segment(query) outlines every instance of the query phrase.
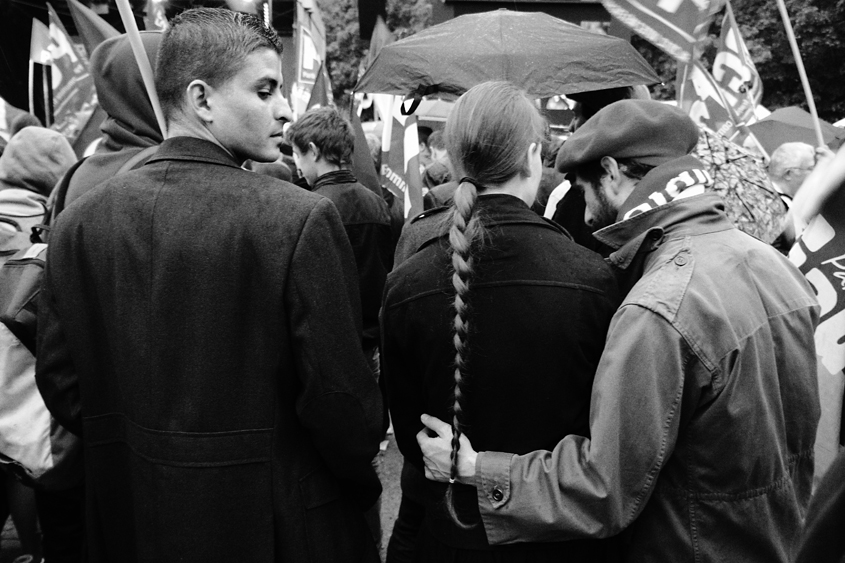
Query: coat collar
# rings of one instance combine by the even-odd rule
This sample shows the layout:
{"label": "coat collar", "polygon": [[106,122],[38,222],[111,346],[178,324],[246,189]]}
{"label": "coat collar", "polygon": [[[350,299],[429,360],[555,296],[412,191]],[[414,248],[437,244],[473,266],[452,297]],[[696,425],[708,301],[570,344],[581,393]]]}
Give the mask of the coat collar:
{"label": "coat collar", "polygon": [[341,169],[324,174],[317,178],[313,187],[314,192],[325,186],[341,184],[352,184],[357,183],[357,179],[351,171],[346,169]]}
{"label": "coat collar", "polygon": [[659,247],[665,240],[727,230],[735,227],[724,213],[724,203],[717,194],[707,193],[700,195],[676,200],[596,231],[594,235],[598,240],[614,249],[607,260],[614,266],[621,269],[628,269],[638,255],[647,253]]}
{"label": "coat collar", "polygon": [[162,161],[188,161],[222,165],[240,169],[241,167],[233,157],[224,149],[220,146],[207,140],[191,137],[183,136],[166,139],[160,146],[156,153],[147,163]]}

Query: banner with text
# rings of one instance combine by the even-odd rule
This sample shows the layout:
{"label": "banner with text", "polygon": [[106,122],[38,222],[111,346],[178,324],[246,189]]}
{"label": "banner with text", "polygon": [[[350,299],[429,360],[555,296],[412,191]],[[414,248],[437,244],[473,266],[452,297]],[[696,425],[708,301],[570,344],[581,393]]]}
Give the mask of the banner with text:
{"label": "banner with text", "polygon": [[789,258],[802,272],[815,291],[820,307],[820,322],[815,332],[815,342],[818,359],[818,374],[822,414],[817,435],[815,452],[817,469],[821,473],[826,469],[838,452],[842,441],[841,429],[843,394],[845,390],[845,378],[842,371],[845,367],[845,190],[841,189],[809,224],[790,251]]}

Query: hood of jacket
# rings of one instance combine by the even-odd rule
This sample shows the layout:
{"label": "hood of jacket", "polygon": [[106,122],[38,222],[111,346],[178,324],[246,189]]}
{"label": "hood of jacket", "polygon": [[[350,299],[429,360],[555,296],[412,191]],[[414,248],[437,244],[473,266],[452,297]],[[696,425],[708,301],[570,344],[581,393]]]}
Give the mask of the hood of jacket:
{"label": "hood of jacket", "polygon": [[67,170],[76,162],[77,158],[71,146],[65,137],[56,131],[40,127],[25,127],[12,137],[0,158],[0,189],[25,189],[47,197]]}
{"label": "hood of jacket", "polygon": [[[97,152],[112,152],[135,147],[142,148],[160,144],[163,138],[130,45],[128,38],[125,34],[105,41],[96,48],[91,57],[90,64],[99,103],[108,116],[100,127],[104,137]],[[156,30],[140,33],[144,48],[154,70],[162,34]]]}

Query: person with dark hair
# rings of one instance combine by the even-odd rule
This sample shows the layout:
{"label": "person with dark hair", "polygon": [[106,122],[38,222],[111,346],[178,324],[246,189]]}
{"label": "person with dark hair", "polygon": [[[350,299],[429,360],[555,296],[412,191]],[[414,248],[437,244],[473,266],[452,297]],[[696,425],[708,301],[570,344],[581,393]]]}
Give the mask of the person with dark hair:
{"label": "person with dark hair", "polygon": [[[542,214],[566,228],[576,242],[590,249],[605,255],[612,251],[591,235],[594,230],[583,222],[585,206],[583,191],[571,188],[572,182],[565,180],[558,182],[545,198],[545,208]],[[614,102],[626,99],[649,99],[650,95],[645,86],[627,86],[567,95],[576,102],[573,108],[574,117],[570,125],[570,131],[574,132],[598,111]],[[559,164],[563,150],[559,147],[554,166],[560,171]]]}
{"label": "person with dark hair", "polygon": [[[417,434],[429,478],[472,485],[489,541],[497,545],[529,541],[557,541],[622,534],[623,560],[663,562],[697,561],[790,562],[797,546],[812,487],[814,441],[820,413],[814,335],[820,312],[813,291],[802,274],[772,247],[737,230],[726,216],[720,196],[704,191],[711,180],[705,166],[690,154],[698,142],[699,128],[682,110],[658,102],[625,99],[603,108],[572,135],[564,146],[558,163],[585,193],[585,222],[597,229],[595,236],[615,250],[609,257],[627,294],[614,316],[593,385],[589,430],[532,452],[479,448],[437,418],[423,417],[428,431]],[[503,424],[517,424],[521,418],[508,416]],[[453,443],[460,437],[460,449],[455,457]]]}
{"label": "person with dark hair", "polygon": [[[450,181],[451,179],[451,173],[448,153],[442,131],[434,131],[429,138],[429,148],[432,162],[426,167],[422,176],[423,185],[430,190],[435,187]],[[429,205],[429,207],[435,207],[438,205]]]}
{"label": "person with dark hair", "polygon": [[284,125],[292,116],[282,92],[282,46],[278,35],[255,16],[221,9],[188,10],[174,19],[160,45],[156,77],[167,125],[167,137],[145,166],[116,176],[92,189],[62,212],[52,230],[39,306],[36,380],[49,410],[61,425],[83,438],[88,562],[120,561],[377,562],[378,554],[362,513],[378,499],[382,487],[371,465],[383,433],[381,397],[361,349],[360,308],[353,255],[335,206],[326,199],[279,180],[240,168],[246,159],[269,163],[279,158]]}
{"label": "person with dark hair", "polygon": [[[530,208],[541,177],[541,147],[546,122],[524,92],[505,82],[490,82],[473,87],[458,100],[446,124],[447,147],[460,180],[451,207],[427,213],[408,228],[423,233],[422,242],[389,276],[382,310],[383,370],[387,377],[391,411],[398,447],[419,474],[423,471],[423,458],[414,435],[422,428],[419,416],[428,411],[447,418],[455,432],[451,455],[456,462],[461,435],[471,435],[474,442],[526,453],[542,444],[554,445],[565,432],[588,431],[590,390],[607,329],[620,297],[611,270],[597,255],[573,243],[563,229],[537,216]],[[493,549],[479,514],[475,488],[456,482],[457,466],[451,465],[448,484],[429,483],[423,527],[417,545],[417,561],[603,561],[607,543],[591,541],[526,544]]]}
{"label": "person with dark hair", "polygon": [[355,256],[358,273],[357,280],[360,293],[364,328],[362,346],[365,353],[377,365],[379,334],[379,310],[386,277],[392,266],[393,250],[388,209],[384,200],[358,182],[349,168],[354,147],[354,133],[350,123],[332,107],[321,107],[309,110],[287,129],[286,137],[292,146],[296,165],[312,191],[331,200],[338,209]]}

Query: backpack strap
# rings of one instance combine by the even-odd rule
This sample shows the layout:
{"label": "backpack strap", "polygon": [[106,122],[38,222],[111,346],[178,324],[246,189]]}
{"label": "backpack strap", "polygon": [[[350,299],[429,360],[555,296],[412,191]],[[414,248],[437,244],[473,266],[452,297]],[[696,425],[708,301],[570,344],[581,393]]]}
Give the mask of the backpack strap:
{"label": "backpack strap", "polygon": [[148,147],[138,152],[123,164],[117,172],[117,174],[132,170],[142,165],[157,152],[159,145],[153,145],[155,146]]}
{"label": "backpack strap", "polygon": [[76,171],[88,157],[83,157],[68,169],[54,190],[55,196],[52,205],[52,209],[45,216],[44,224],[49,225],[55,221],[55,217],[64,209],[66,197],[71,178]]}

